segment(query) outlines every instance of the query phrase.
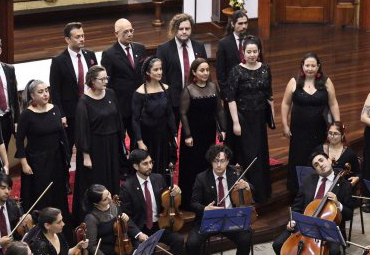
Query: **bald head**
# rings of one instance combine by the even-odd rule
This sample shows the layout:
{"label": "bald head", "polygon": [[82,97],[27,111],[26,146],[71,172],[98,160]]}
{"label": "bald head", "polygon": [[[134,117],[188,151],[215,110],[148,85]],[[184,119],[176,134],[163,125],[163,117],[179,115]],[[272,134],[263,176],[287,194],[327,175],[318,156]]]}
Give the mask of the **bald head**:
{"label": "bald head", "polygon": [[131,43],[133,39],[133,35],[134,29],[132,28],[132,24],[127,19],[121,18],[122,19],[118,19],[115,23],[115,34],[119,42],[124,45],[127,45]]}

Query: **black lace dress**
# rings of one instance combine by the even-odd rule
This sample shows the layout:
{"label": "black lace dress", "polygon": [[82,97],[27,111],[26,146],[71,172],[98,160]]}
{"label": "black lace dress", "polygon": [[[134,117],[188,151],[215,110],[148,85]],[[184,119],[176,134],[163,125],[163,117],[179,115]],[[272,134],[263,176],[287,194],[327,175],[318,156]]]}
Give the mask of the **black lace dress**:
{"label": "black lace dress", "polygon": [[137,141],[142,140],[147,147],[153,161],[154,161],[153,170],[154,173],[158,173],[165,174],[165,171],[168,167],[169,162],[176,162],[176,149],[172,148],[171,145],[176,135],[176,129],[170,100],[168,91],[160,91],[162,92],[142,94],[135,91],[132,100],[132,124],[135,135],[135,145],[137,148]]}
{"label": "black lace dress", "polygon": [[68,255],[69,247],[67,242],[63,234],[61,233],[57,234],[60,244],[60,250],[58,254],[56,250],[52,244],[45,236],[42,231],[40,231],[30,245],[31,252],[35,255]]}
{"label": "black lace dress", "polygon": [[[192,192],[192,188],[197,174],[209,168],[209,163],[205,160],[205,155],[210,146],[216,142],[216,118],[223,132],[225,130],[226,122],[225,115],[219,94],[216,85],[210,82],[204,87],[200,87],[193,83],[182,90],[180,109],[182,127],[180,148],[179,169],[179,185],[182,191],[182,208],[186,210],[190,210],[190,203]],[[189,147],[185,145],[185,138],[193,137],[193,146]]]}
{"label": "black lace dress", "polygon": [[[252,183],[254,187],[254,197],[257,202],[265,202],[271,194],[271,187],[268,144],[266,122],[266,111],[269,106],[267,100],[272,97],[271,76],[270,68],[266,64],[262,64],[257,70],[250,70],[240,65],[234,67],[229,75],[228,86],[226,93],[226,100],[229,102],[235,101],[237,106],[239,120],[241,127],[241,136],[237,137],[238,141],[232,145],[232,150],[234,154],[236,162],[240,164],[245,168],[250,164],[255,157],[258,159],[247,173],[247,180]],[[228,130],[229,133],[234,131]]]}
{"label": "black lace dress", "polygon": [[298,190],[298,182],[296,172],[296,166],[310,166],[309,157],[313,150],[315,148],[324,142],[326,138],[326,132],[327,126],[323,114],[325,109],[328,105],[328,93],[325,87],[323,89],[319,89],[314,93],[312,95],[308,93],[301,87],[297,87],[293,94],[292,99],[293,105],[291,115],[291,121],[290,128],[292,135],[290,139],[289,156],[288,188],[288,189],[296,194]]}

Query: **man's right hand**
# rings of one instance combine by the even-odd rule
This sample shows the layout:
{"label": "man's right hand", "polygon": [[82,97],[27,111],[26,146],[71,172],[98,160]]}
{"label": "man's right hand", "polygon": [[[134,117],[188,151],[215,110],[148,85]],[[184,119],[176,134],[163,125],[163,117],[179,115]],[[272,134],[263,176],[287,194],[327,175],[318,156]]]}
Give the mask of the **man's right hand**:
{"label": "man's right hand", "polygon": [[61,119],[62,125],[64,128],[68,127],[67,120],[67,118],[66,117],[62,117]]}
{"label": "man's right hand", "polygon": [[296,222],[293,220],[292,220],[288,222],[287,226],[287,230],[290,231],[294,231],[294,227],[296,226]]}
{"label": "man's right hand", "polygon": [[224,207],[214,206],[215,202],[215,201],[211,202],[210,204],[206,206],[204,210],[213,210],[224,209]]}
{"label": "man's right hand", "polygon": [[146,234],[142,233],[140,233],[137,238],[140,242],[143,242],[147,240],[148,238],[148,236]]}
{"label": "man's right hand", "polygon": [[3,247],[9,244],[13,239],[13,238],[8,236],[4,236],[0,238],[0,243],[1,247]]}

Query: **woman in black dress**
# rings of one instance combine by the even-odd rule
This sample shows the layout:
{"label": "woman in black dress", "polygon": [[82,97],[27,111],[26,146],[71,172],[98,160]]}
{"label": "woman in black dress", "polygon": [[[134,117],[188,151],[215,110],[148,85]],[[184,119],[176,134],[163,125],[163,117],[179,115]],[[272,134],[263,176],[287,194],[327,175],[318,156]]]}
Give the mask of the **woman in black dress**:
{"label": "woman in black dress", "polygon": [[[306,166],[310,165],[308,159],[314,148],[320,145],[325,141],[327,126],[323,115],[326,108],[329,107],[335,122],[340,120],[339,106],[335,94],[335,90],[332,81],[323,73],[321,63],[318,57],[315,53],[307,53],[301,61],[299,74],[297,78],[291,78],[286,88],[281,107],[281,112],[284,137],[290,138],[289,155],[288,188],[291,192],[293,198],[298,191],[298,182],[296,172],[296,166]],[[288,121],[288,116],[291,109],[291,122],[289,128]]]}
{"label": "woman in black dress", "polygon": [[231,148],[235,155],[236,163],[241,164],[245,169],[256,156],[257,160],[247,173],[247,179],[255,186],[255,200],[260,203],[264,202],[271,196],[271,186],[269,160],[269,155],[266,124],[267,122],[266,113],[271,109],[273,115],[273,102],[271,82],[271,74],[269,66],[263,62],[261,44],[258,38],[253,36],[247,36],[243,42],[243,47],[245,55],[245,63],[241,63],[233,68],[229,75],[228,86],[226,93],[226,99],[228,103],[233,123],[233,132],[239,140],[236,141],[239,146]]}
{"label": "woman in black dress", "polygon": [[36,229],[31,230],[34,236],[30,242],[30,247],[34,255],[74,255],[76,250],[81,248],[86,249],[88,245],[88,240],[84,241],[80,241],[77,245],[69,249],[69,246],[62,232],[64,225],[63,218],[60,210],[56,208],[46,207],[39,212],[39,214]]}
{"label": "woman in black dress", "polygon": [[[69,226],[70,219],[65,181],[66,177],[65,174],[68,170],[70,160],[70,156],[68,144],[65,132],[61,122],[61,116],[58,106],[49,103],[49,93],[48,86],[43,82],[39,80],[31,80],[26,86],[23,96],[25,108],[19,118],[16,143],[17,149],[15,157],[19,158],[22,166],[21,181],[21,196],[23,209],[27,211],[49,184],[53,182],[52,186],[34,208],[41,209],[48,206],[52,206],[61,209],[64,218]],[[24,146],[24,142],[27,137],[27,147]]]}
{"label": "woman in black dress", "polygon": [[94,184],[86,191],[85,200],[85,208],[88,212],[85,218],[86,228],[86,236],[89,241],[88,252],[93,255],[97,247],[98,241],[100,238],[102,239],[100,247],[97,254],[113,255],[117,254],[114,251],[116,239],[113,229],[113,226],[119,214],[125,222],[129,221],[129,217],[124,213],[120,214],[120,210],[112,200],[110,192],[102,185],[98,184]]}
{"label": "woman in black dress", "polygon": [[[363,179],[370,180],[370,95],[369,93],[364,104],[363,109],[361,115],[361,122],[365,124],[364,137],[364,141],[363,160],[364,158],[363,167]],[[363,211],[369,213],[370,211],[370,202],[368,199],[365,203],[365,205],[363,209]],[[370,192],[365,189],[364,195],[368,197],[370,197]]]}
{"label": "woman in black dress", "polygon": [[144,150],[148,150],[153,160],[153,172],[158,173],[165,174],[165,169],[167,169],[170,162],[176,162],[176,140],[177,134],[171,104],[170,94],[168,91],[168,85],[161,83],[162,75],[162,63],[160,59],[152,56],[143,61],[142,72],[143,78],[146,82],[139,87],[134,93],[132,101],[132,124],[136,139],[137,147]]}
{"label": "woman in black dress", "polygon": [[125,157],[124,136],[117,100],[113,91],[106,88],[108,80],[107,74],[104,68],[100,66],[93,66],[88,71],[86,75],[86,83],[89,87],[86,93],[80,99],[77,106],[75,122],[76,130],[76,145],[77,149],[76,172],[73,201],[73,214],[74,224],[77,225],[84,219],[84,214],[82,208],[82,199],[83,195],[90,186],[95,183],[102,184],[113,194],[119,194],[119,163],[120,157]]}
{"label": "woman in black dress", "polygon": [[346,145],[345,131],[345,127],[341,121],[334,121],[329,127],[327,134],[327,142],[317,147],[315,150],[320,150],[326,153],[332,161],[333,168],[343,169],[346,163],[349,163],[351,167],[351,174],[346,176],[346,179],[350,182],[353,187],[358,183],[361,177],[360,174],[360,167],[359,163],[358,158],[354,150],[350,147]]}
{"label": "woman in black dress", "polygon": [[196,175],[209,167],[209,163],[205,160],[205,155],[210,146],[216,142],[216,121],[222,131],[220,135],[225,136],[224,132],[226,124],[225,114],[216,84],[209,81],[210,74],[208,62],[202,58],[196,58],[191,65],[189,76],[189,85],[183,89],[181,97],[180,111],[181,117],[182,129],[180,147],[179,172],[179,185],[182,191],[182,208],[186,210],[190,210],[190,201],[192,193],[192,188],[195,181]]}

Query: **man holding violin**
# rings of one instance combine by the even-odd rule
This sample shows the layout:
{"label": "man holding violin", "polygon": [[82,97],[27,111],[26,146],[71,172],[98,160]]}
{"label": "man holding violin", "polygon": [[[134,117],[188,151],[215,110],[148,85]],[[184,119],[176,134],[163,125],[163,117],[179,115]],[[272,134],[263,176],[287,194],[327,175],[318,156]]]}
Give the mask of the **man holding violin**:
{"label": "man holding violin", "polygon": [[[351,186],[349,182],[341,177],[331,192],[328,192],[335,178],[334,172],[332,166],[332,162],[328,155],[321,151],[317,151],[311,154],[310,159],[312,166],[316,171],[316,174],[309,175],[305,178],[293,203],[292,210],[299,213],[303,213],[308,204],[315,199],[322,199],[327,193],[328,200],[333,202],[339,209],[342,215],[342,225],[347,220],[351,220],[353,213],[353,206],[351,194]],[[287,225],[287,230],[274,241],[273,248],[276,254],[280,254],[282,246],[292,233],[297,231],[295,221],[290,221]],[[329,250],[329,255],[339,255],[341,249],[340,244],[328,242]]]}
{"label": "man holding violin", "polygon": [[[122,201],[122,210],[133,220],[134,224],[129,228],[128,232],[129,236],[133,238],[133,244],[136,248],[140,242],[144,242],[151,235],[155,233],[159,229],[158,222],[158,217],[161,207],[161,193],[169,188],[168,187],[162,174],[152,173],[153,162],[147,150],[137,149],[131,152],[129,161],[130,160],[136,173],[124,182],[120,189],[120,201]],[[183,238],[180,234],[165,230],[160,240],[158,240],[170,246],[170,251],[174,254],[179,255],[183,254],[183,248],[184,242]],[[181,193],[180,188],[175,184],[170,194],[175,195]]]}
{"label": "man holding violin", "polygon": [[[191,201],[191,206],[195,213],[197,213],[195,226],[189,234],[186,246],[188,254],[195,255],[200,254],[201,247],[210,235],[199,234],[199,229],[204,210],[216,210],[234,207],[229,195],[221,204],[216,204],[222,200],[227,193],[229,188],[236,182],[238,178],[233,169],[228,165],[233,153],[228,147],[221,145],[212,145],[206,153],[206,158],[213,167],[197,175],[196,180],[193,187],[193,191]],[[222,233],[237,245],[237,255],[246,255],[250,253],[251,239],[251,235],[250,231],[238,231],[240,232]],[[234,187],[235,190],[241,190],[245,189],[249,191],[252,189],[246,180],[241,179]]]}

